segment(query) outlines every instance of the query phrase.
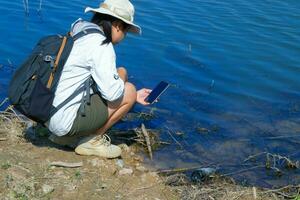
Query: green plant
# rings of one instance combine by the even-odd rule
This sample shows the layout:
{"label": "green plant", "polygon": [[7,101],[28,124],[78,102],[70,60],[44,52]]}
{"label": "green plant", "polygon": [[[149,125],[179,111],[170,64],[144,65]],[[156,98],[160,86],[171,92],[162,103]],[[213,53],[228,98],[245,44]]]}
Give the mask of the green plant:
{"label": "green plant", "polygon": [[8,162],[1,164],[1,169],[4,169],[5,170],[11,167],[11,164]]}
{"label": "green plant", "polygon": [[75,174],[75,178],[79,179],[83,176],[82,175],[80,171],[76,171]]}
{"label": "green plant", "polygon": [[14,191],[14,198],[15,198],[19,200],[29,200],[29,199],[26,194],[22,193],[17,193],[19,192]]}
{"label": "green plant", "polygon": [[296,200],[300,200],[300,195],[298,195],[293,199]]}

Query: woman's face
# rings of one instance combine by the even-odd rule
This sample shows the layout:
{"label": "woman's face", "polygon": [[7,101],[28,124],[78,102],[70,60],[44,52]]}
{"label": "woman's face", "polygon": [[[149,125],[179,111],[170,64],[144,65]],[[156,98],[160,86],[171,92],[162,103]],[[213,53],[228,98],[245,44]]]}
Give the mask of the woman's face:
{"label": "woman's face", "polygon": [[127,33],[128,27],[128,25],[121,21],[114,21],[112,24],[112,42],[113,44],[117,44],[121,41],[123,40]]}

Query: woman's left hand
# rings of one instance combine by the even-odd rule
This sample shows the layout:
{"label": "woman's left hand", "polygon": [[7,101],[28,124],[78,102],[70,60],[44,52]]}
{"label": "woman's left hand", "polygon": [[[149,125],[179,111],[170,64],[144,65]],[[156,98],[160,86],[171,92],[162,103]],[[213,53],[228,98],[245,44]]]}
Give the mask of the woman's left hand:
{"label": "woman's left hand", "polygon": [[146,102],[145,99],[150,93],[152,90],[144,88],[142,89],[141,89],[137,91],[137,95],[136,102],[137,102],[143,105],[148,105],[151,103]]}

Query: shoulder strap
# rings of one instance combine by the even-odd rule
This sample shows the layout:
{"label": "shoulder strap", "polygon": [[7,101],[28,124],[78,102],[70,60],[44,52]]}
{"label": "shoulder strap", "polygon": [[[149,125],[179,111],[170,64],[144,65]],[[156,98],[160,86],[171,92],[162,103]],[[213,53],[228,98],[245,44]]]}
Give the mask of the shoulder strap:
{"label": "shoulder strap", "polygon": [[91,29],[87,29],[80,32],[75,35],[72,36],[74,41],[75,41],[80,38],[88,34],[97,33],[102,34],[100,35],[104,35],[104,34],[101,30],[94,28],[89,28]]}
{"label": "shoulder strap", "polygon": [[[69,35],[68,33],[66,37],[65,35],[63,38],[63,40],[57,55],[56,58],[53,68],[53,69],[48,80],[47,84],[47,88],[51,88],[54,77],[54,73],[55,73],[58,66],[59,61],[66,44],[68,35]],[[91,28],[82,31],[73,36],[72,35],[73,41],[75,41],[80,38],[86,35],[94,33],[98,33],[103,35],[103,32],[100,30],[95,28]]]}
{"label": "shoulder strap", "polygon": [[56,58],[54,65],[47,83],[47,87],[48,89],[51,88],[54,77],[54,73],[55,73],[58,66],[58,64],[60,60],[60,58],[65,47],[67,40],[67,36],[65,36],[64,35],[63,40],[57,55]]}

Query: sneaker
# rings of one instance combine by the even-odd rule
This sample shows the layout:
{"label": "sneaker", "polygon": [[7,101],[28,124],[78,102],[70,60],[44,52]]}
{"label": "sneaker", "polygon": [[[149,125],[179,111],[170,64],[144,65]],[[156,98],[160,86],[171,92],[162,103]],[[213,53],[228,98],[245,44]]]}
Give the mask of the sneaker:
{"label": "sneaker", "polygon": [[80,141],[78,146],[76,147],[75,152],[80,155],[93,155],[108,158],[115,158],[120,156],[121,154],[121,148],[115,145],[111,144],[111,140],[108,135],[104,134],[106,135],[100,136],[101,135],[87,137]]}
{"label": "sneaker", "polygon": [[57,136],[54,134],[52,134],[47,138],[51,141],[56,144],[63,145],[61,146],[66,146],[74,149],[76,148],[78,143],[80,139],[79,137],[71,136],[69,137],[65,136],[59,137],[61,136]]}

